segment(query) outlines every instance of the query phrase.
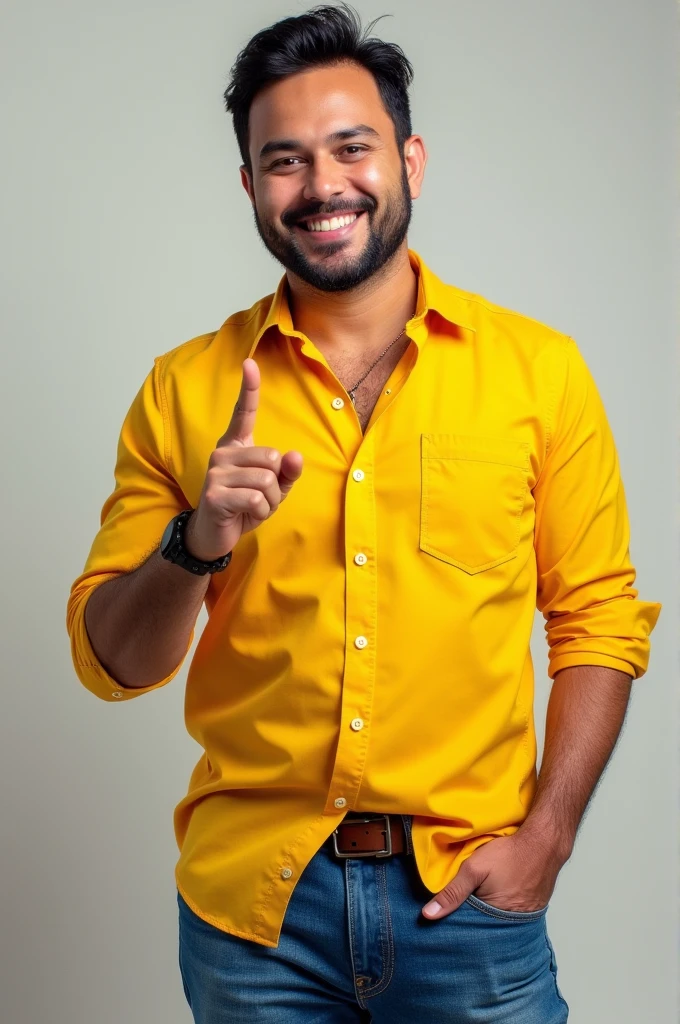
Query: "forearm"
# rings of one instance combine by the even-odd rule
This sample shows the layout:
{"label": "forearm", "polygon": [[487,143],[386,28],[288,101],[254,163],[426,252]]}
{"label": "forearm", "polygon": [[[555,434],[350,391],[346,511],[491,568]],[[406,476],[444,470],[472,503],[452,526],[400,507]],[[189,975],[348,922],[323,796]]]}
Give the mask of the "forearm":
{"label": "forearm", "polygon": [[571,854],[578,828],[591,796],[607,764],[621,730],[629,700],[632,682],[631,676],[619,671],[597,666],[577,666],[563,669],[555,675],[547,709],[544,750],[535,798],[520,832],[547,844],[566,862]]}
{"label": "forearm", "polygon": [[170,675],[185,653],[208,587],[210,575],[196,576],[162,558],[157,548],[148,559],[134,571],[100,585],[88,599],[85,609],[85,624],[93,649],[106,671],[124,687],[140,687],[150,685]]}

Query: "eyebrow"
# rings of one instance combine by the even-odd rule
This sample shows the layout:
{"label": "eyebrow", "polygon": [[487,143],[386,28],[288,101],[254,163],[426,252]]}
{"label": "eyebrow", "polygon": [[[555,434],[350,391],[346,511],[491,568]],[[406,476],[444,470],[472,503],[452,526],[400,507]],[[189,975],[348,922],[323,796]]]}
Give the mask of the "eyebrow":
{"label": "eyebrow", "polygon": [[[380,138],[379,133],[369,125],[360,124],[329,134],[324,141],[328,144],[344,141],[362,135]],[[303,149],[303,144],[300,140],[290,139],[276,139],[265,143],[261,149],[259,154],[261,158],[273,152],[282,152]]]}

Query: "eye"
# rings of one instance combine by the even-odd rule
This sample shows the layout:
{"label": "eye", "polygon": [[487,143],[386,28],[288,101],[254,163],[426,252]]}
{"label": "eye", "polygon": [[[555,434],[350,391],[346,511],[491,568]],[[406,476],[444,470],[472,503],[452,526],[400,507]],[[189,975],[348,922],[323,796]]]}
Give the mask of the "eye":
{"label": "eye", "polygon": [[350,145],[345,147],[343,152],[350,156],[358,155],[366,151],[367,147],[355,144]]}

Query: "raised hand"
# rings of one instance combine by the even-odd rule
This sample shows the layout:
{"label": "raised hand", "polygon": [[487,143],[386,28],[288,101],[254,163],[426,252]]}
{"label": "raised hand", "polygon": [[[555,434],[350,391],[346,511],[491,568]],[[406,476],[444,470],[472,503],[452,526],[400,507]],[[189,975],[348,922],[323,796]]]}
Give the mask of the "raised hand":
{"label": "raised hand", "polygon": [[212,561],[222,557],[233,549],[242,534],[254,529],[274,514],[302,473],[303,458],[301,452],[291,451],[282,456],[277,448],[254,445],[253,434],[259,400],[260,378],[259,367],[253,358],[244,360],[241,388],[230,422],[211,455],[199,503],[187,524],[184,536],[184,544],[189,553],[199,560]]}

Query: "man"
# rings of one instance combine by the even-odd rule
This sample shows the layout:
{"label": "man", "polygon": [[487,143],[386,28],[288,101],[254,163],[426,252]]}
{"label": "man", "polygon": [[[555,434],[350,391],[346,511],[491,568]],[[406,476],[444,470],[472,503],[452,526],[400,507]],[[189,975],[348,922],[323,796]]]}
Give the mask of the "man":
{"label": "man", "polygon": [[[276,293],[155,360],[121,427],[116,479],[83,573],[72,586],[67,619],[77,677],[101,700],[129,700],[169,683],[190,648],[203,600],[210,615],[188,671],[186,729],[205,748],[175,813],[181,971],[195,1022],[429,1021],[557,1024],[568,1019],[545,917],[559,871],[571,855],[579,822],[619,735],[633,680],[644,674],[660,604],[638,600],[629,553],[629,525],[615,446],[596,386],[574,341],[556,330],[440,281],[406,242],[412,202],[420,194],[426,161],[425,143],[411,131],[408,94],[412,70],[401,49],[363,34],[354,12],[343,4],[286,19],[256,35],[239,55],[225,96],[242,154],[241,176],[262,242],[286,269]],[[552,686],[541,774],[537,781],[530,635],[536,605],[545,616]]]}

